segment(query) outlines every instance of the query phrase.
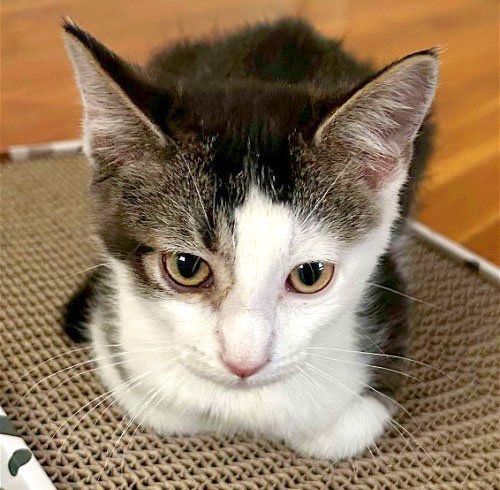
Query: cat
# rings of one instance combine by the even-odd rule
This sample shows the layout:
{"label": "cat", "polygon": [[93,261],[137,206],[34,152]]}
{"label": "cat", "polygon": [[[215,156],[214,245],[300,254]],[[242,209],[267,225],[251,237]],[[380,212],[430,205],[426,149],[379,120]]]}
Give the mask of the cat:
{"label": "cat", "polygon": [[432,127],[427,118],[436,91],[439,53],[434,49],[408,55],[378,72],[348,54],[339,42],[325,38],[303,20],[285,19],[244,28],[227,35],[200,41],[184,41],[158,52],[144,68],[124,61],[70,20],[63,21],[66,44],[82,97],[84,150],[91,165],[90,199],[97,237],[102,248],[102,264],[68,303],[65,329],[74,340],[91,342],[102,380],[133,421],[167,435],[249,432],[282,441],[302,455],[333,460],[355,457],[371,446],[390,424],[398,403],[392,400],[402,375],[408,319],[406,287],[398,265],[405,234],[405,222],[430,151]]}

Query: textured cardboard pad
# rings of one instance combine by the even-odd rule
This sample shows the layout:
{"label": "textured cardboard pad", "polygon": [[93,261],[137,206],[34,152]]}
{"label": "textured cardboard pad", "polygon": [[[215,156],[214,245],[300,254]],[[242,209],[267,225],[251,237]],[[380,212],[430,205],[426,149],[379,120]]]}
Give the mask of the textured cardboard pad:
{"label": "textured cardboard pad", "polygon": [[72,343],[61,331],[62,307],[85,274],[81,272],[94,264],[85,202],[87,167],[83,157],[72,156],[3,164],[1,170],[0,403],[59,489],[106,488],[141,489],[190,488],[252,489],[275,488],[431,489],[498,488],[500,451],[498,420],[498,374],[499,290],[493,284],[412,237],[405,267],[411,279],[412,295],[435,306],[414,301],[409,357],[431,365],[436,369],[410,362],[409,373],[420,381],[405,378],[398,400],[408,413],[401,411],[396,418],[398,425],[377,442],[377,446],[355,460],[337,463],[302,458],[283,445],[246,435],[227,438],[203,437],[162,437],[133,425],[120,437],[129,420],[111,399],[97,398],[105,392],[90,361],[72,369],[72,365],[88,361],[88,351]]}

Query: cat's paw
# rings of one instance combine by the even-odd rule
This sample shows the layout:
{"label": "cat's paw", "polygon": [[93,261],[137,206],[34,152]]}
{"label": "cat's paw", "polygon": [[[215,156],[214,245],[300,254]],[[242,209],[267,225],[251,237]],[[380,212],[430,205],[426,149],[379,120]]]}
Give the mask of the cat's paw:
{"label": "cat's paw", "polygon": [[311,457],[335,460],[346,459],[360,454],[378,438],[384,431],[391,419],[391,412],[382,402],[371,396],[364,396],[346,409],[333,424],[322,431],[303,437],[290,440],[290,444],[297,452]]}

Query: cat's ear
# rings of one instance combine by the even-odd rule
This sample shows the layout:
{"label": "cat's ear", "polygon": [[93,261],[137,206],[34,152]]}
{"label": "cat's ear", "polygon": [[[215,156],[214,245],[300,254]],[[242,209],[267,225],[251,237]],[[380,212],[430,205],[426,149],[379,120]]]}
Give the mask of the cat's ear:
{"label": "cat's ear", "polygon": [[144,158],[146,153],[162,147],[166,144],[165,136],[151,116],[154,110],[154,105],[160,96],[158,90],[149,83],[139,68],[124,61],[85,31],[69,20],[63,20],[65,43],[71,60],[82,99],[84,114],[84,150],[96,166],[119,166],[135,158]]}
{"label": "cat's ear", "polygon": [[358,90],[319,126],[314,138],[315,144],[327,151],[335,151],[340,149],[350,162],[354,162],[370,187],[377,189],[396,179],[402,183],[407,177],[408,167],[412,154],[414,140],[429,110],[436,91],[438,72],[438,56],[436,50],[429,50],[411,55],[389,66]]}

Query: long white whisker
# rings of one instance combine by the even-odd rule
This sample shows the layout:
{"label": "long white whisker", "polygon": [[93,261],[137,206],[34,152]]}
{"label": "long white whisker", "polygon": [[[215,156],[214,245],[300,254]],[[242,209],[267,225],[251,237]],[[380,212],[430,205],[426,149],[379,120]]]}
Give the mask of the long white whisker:
{"label": "long white whisker", "polygon": [[[358,380],[354,381],[364,387],[373,391],[379,395],[385,398],[391,403],[395,404],[396,405],[405,413],[412,419],[413,419],[413,415],[403,406],[398,402],[392,398],[385,394],[377,390],[368,384],[365,383]],[[315,366],[313,366],[317,369],[322,372],[325,376],[329,376],[327,375],[329,374],[325,373]],[[339,380],[335,380],[336,382],[341,383],[345,386],[346,385]]]}
{"label": "long white whisker", "polygon": [[390,423],[399,434],[405,439],[400,430],[396,427],[400,426],[398,427],[407,434],[413,441],[417,446],[419,448],[420,448],[433,464],[435,467],[436,465],[436,461],[432,458],[430,454],[416,439],[411,432],[410,432],[393,418],[391,418]]}
{"label": "long white whisker", "polygon": [[[103,474],[109,461],[117,447],[127,431],[134,422],[145,410],[149,406],[153,400],[161,391],[164,387],[166,382],[157,387],[154,387],[148,391],[144,397],[146,400],[136,413],[122,432],[117,441],[113,447],[111,451],[106,458],[106,462],[97,480],[98,481]],[[181,355],[173,359],[168,360],[172,363],[178,359],[183,356]],[[155,392],[150,396],[149,396],[151,392]],[[161,366],[165,368],[165,365]]]}
{"label": "long white whisker", "polygon": [[305,376],[327,397],[329,397],[329,395],[326,391],[312,376],[299,366],[297,366],[297,369]]}
{"label": "long white whisker", "polygon": [[[305,363],[312,369],[319,373],[326,379],[330,381],[338,386],[344,387],[347,391],[356,396],[362,396],[350,389],[341,381],[334,378],[327,373],[315,366],[309,363]],[[380,392],[369,385],[357,380],[355,382],[364,387],[376,392],[379,395],[384,397],[399,407],[403,411],[411,418],[414,418],[409,411],[399,403],[395,400]]]}
{"label": "long white whisker", "polygon": [[455,380],[445,372],[427,363],[410,358],[402,356],[382,353],[375,353],[344,349],[324,347],[309,347],[305,350],[311,350],[332,351],[350,353],[381,357],[406,361],[428,368],[437,372],[447,377],[451,380],[455,382]]}
{"label": "long white whisker", "polygon": [[[309,363],[304,363],[307,365],[321,376],[344,389],[353,395],[358,398],[362,398],[362,395],[350,389],[346,384],[341,381],[334,378],[315,366]],[[415,443],[427,456],[434,463],[428,452],[420,445],[409,431],[403,427],[392,418],[388,421],[393,427],[395,426],[391,423],[394,422],[398,425],[410,435]],[[412,417],[407,410],[402,407],[398,402],[376,390],[375,390],[378,394],[384,396],[403,409],[407,413]],[[363,383],[356,381],[359,384],[366,387],[370,387]],[[398,431],[404,440],[405,439],[403,435]]]}
{"label": "long white whisker", "polygon": [[[38,386],[43,382],[57,375],[75,368],[91,363],[102,360],[106,360],[125,355],[126,351],[118,353],[89,359],[67,367],[59,370],[47,376],[40,380],[36,383],[22,396],[17,405],[27,396]],[[128,351],[132,353],[141,352],[147,352],[156,351],[160,349],[164,349],[164,346],[158,346],[153,348],[133,351]]]}
{"label": "long white whisker", "polygon": [[385,286],[370,282],[366,282],[371,286],[376,287],[393,293],[406,298],[425,305],[430,307],[435,308],[441,311],[446,311],[445,309],[439,306],[421,299],[415,297],[405,293],[399,291],[386,286]]}
{"label": "long white whisker", "polygon": [[[87,345],[87,346],[69,350],[54,356],[38,364],[34,367],[26,372],[17,379],[11,386],[20,381],[34,371],[40,368],[46,364],[54,360],[74,353],[81,352],[94,349],[94,347],[119,347],[126,344],[122,343],[102,344],[92,343],[92,345]],[[144,341],[140,342],[134,342],[135,344],[156,345],[165,345],[165,343],[171,344],[180,342],[176,341],[160,342],[148,341]]]}
{"label": "long white whisker", "polygon": [[103,262],[84,269],[78,271],[66,276],[59,278],[53,279],[56,280],[63,280],[71,278],[76,276],[82,274],[89,272],[100,267],[110,267],[108,263]]}
{"label": "long white whisker", "polygon": [[[142,375],[131,379],[126,382],[121,384],[113,389],[108,391],[93,399],[82,407],[70,417],[68,420],[76,416],[87,407],[101,398],[105,397],[100,401],[79,419],[70,430],[68,434],[65,438],[59,449],[56,457],[59,457],[64,446],[83,419],[91,413],[107,400],[121,390],[126,387],[128,391],[136,387],[140,384],[140,379],[154,371],[150,370]],[[52,440],[65,424],[65,422],[60,425],[51,438]]]}
{"label": "long white whisker", "polygon": [[[146,401],[142,405],[137,412],[132,418],[127,425],[120,435],[117,441],[111,450],[106,457],[106,461],[104,465],[103,469],[97,479],[98,482],[104,473],[109,462],[109,461],[121,440],[122,440],[125,434],[134,422],[145,410],[149,406],[152,401],[161,391],[163,387],[163,384],[158,387],[154,387],[149,390],[145,395]],[[151,392],[153,394],[150,396]]]}
{"label": "long white whisker", "polygon": [[[52,440],[61,429],[65,425],[67,421],[71,420],[71,418],[75,417],[86,408],[102,398],[106,397],[98,403],[94,408],[98,408],[99,404],[111,397],[114,393],[135,382],[137,378],[133,378],[126,382],[119,385],[119,386],[109,390],[95,397],[81,407],[74,413],[65,420],[58,428],[51,437]],[[84,419],[80,418],[74,428]],[[68,434],[70,435],[72,431]]]}
{"label": "long white whisker", "polygon": [[[137,425],[130,437],[130,439],[125,448],[123,451],[122,460],[119,467],[119,472],[123,466],[125,465],[125,456],[128,449],[132,441],[134,436],[138,429],[139,429],[140,425]],[[150,410],[155,410],[161,403],[165,398],[169,392],[165,392],[162,396],[161,395],[154,406],[150,406]],[[163,385],[163,387],[166,383],[166,381]]]}
{"label": "long white whisker", "polygon": [[[111,363],[103,364],[91,369],[87,369],[83,371],[77,372],[77,373],[65,378],[56,385],[54,389],[56,390],[62,385],[72,380],[77,377],[104,369],[111,367],[126,364],[134,359],[123,359],[123,360]],[[127,353],[127,355],[142,354],[142,351]]]}
{"label": "long white whisker", "polygon": [[378,369],[393,373],[398,374],[402,376],[407,377],[420,383],[423,382],[415,377],[407,373],[393,369],[380,366],[353,361],[349,361],[331,357],[327,356],[324,356],[308,352],[308,355],[317,358],[329,360],[336,362],[344,363],[345,364],[358,365],[375,369]]}

